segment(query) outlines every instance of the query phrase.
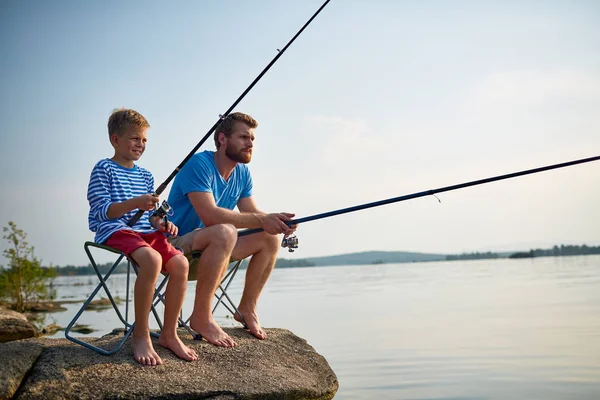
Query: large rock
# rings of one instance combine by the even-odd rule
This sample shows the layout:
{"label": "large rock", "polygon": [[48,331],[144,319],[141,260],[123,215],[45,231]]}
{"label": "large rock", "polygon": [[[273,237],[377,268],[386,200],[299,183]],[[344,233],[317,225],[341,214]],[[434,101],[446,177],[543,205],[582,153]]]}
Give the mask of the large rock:
{"label": "large rock", "polygon": [[[214,346],[204,341],[195,341],[184,331],[180,332],[183,342],[197,350],[200,356],[198,361],[188,362],[179,359],[168,350],[160,347],[154,339],[154,347],[164,361],[164,365],[152,367],[138,365],[134,360],[130,340],[116,355],[104,356],[64,339],[31,339],[27,341],[33,346],[42,345],[44,349],[26,381],[22,384],[14,398],[21,399],[114,399],[118,398],[163,399],[332,399],[338,389],[338,380],[325,359],[303,340],[286,329],[267,329],[268,337],[265,341],[256,339],[247,331],[241,328],[226,328],[227,333],[239,343],[237,348],[223,348]],[[120,335],[108,335],[98,339],[90,339],[94,344],[109,347],[114,345],[120,340]],[[0,371],[6,367],[0,363]]]}
{"label": "large rock", "polygon": [[0,308],[0,343],[40,336],[42,334],[30,323],[29,323],[25,315],[11,310]]}
{"label": "large rock", "polygon": [[23,379],[30,370],[41,353],[43,349],[43,345],[27,341],[11,341],[13,342],[0,344],[0,358],[1,362],[0,371],[0,399],[10,399],[22,383]]}

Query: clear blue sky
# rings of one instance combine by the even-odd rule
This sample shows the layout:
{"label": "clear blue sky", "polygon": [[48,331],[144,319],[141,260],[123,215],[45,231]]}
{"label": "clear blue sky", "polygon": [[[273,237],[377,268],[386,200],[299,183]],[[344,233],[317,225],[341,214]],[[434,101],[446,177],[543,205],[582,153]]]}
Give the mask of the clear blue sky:
{"label": "clear blue sky", "polygon": [[[600,4],[596,2],[358,1],[333,0],[237,108],[259,120],[254,158],[250,165],[254,176],[256,201],[264,211],[293,211],[300,217],[476,179],[600,154]],[[320,5],[321,1],[210,1],[140,2],[10,1],[0,3],[0,86],[1,178],[0,222],[4,227],[11,220],[24,230],[44,264],[87,264],[82,243],[94,237],[87,227],[86,189],[91,169],[99,159],[113,156],[106,129],[107,118],[115,107],[134,108],[146,116],[151,125],[147,151],[138,163],[154,172],[157,183],[163,182],[212,125]],[[281,251],[280,256],[297,258],[370,250],[397,250],[449,253],[468,251],[528,249],[562,243],[600,245],[600,161],[438,195],[441,201],[428,197],[313,222],[299,227],[300,250],[292,254]],[[201,149],[213,149],[210,139]]]}

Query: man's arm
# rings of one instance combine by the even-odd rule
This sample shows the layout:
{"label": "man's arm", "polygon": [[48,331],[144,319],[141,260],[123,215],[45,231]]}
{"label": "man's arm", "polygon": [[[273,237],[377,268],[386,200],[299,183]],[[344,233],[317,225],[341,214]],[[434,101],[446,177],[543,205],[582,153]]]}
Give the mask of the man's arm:
{"label": "man's arm", "polygon": [[234,211],[218,207],[215,202],[212,193],[204,192],[189,192],[188,197],[197,214],[206,226],[218,224],[228,223],[233,225],[237,228],[261,228],[271,234],[276,234],[283,233],[290,234],[294,231],[286,225],[283,221],[289,221],[295,214],[283,213],[266,214],[258,210],[252,196],[240,199],[238,203],[239,213]]}

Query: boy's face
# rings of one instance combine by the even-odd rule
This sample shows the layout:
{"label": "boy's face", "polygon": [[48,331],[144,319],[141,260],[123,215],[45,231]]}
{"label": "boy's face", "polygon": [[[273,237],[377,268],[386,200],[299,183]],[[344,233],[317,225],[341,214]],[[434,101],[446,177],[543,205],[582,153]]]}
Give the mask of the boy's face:
{"label": "boy's face", "polygon": [[111,142],[115,150],[115,154],[124,160],[131,161],[137,161],[141,156],[145,150],[147,140],[146,135],[147,128],[130,127],[126,133],[119,137],[118,135],[114,134],[111,137]]}

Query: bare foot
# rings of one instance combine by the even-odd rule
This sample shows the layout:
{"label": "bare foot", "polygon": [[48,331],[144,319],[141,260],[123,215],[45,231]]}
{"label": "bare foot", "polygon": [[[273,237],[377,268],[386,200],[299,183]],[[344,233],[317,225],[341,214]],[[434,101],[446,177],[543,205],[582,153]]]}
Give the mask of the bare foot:
{"label": "bare foot", "polygon": [[177,335],[173,336],[168,336],[162,333],[158,340],[158,344],[169,349],[174,353],[180,358],[187,361],[194,361],[198,359],[198,354],[192,349],[186,346],[180,339]]}
{"label": "bare foot", "polygon": [[212,318],[212,315],[207,322],[207,320],[201,320],[197,319],[192,315],[190,322],[191,328],[209,342],[215,345],[225,347],[236,347],[237,343],[228,335],[221,328]]}
{"label": "bare foot", "polygon": [[246,325],[244,326],[256,337],[262,340],[266,339],[267,335],[265,331],[261,328],[258,316],[255,312],[243,311],[238,307],[238,310],[243,317],[243,320],[238,313],[234,313],[234,319],[239,322]]}
{"label": "bare foot", "polygon": [[163,363],[161,359],[155,351],[152,345],[149,335],[144,335],[138,338],[134,333],[131,338],[133,351],[134,355],[134,359],[139,363],[143,365],[153,366],[158,365],[162,365]]}

